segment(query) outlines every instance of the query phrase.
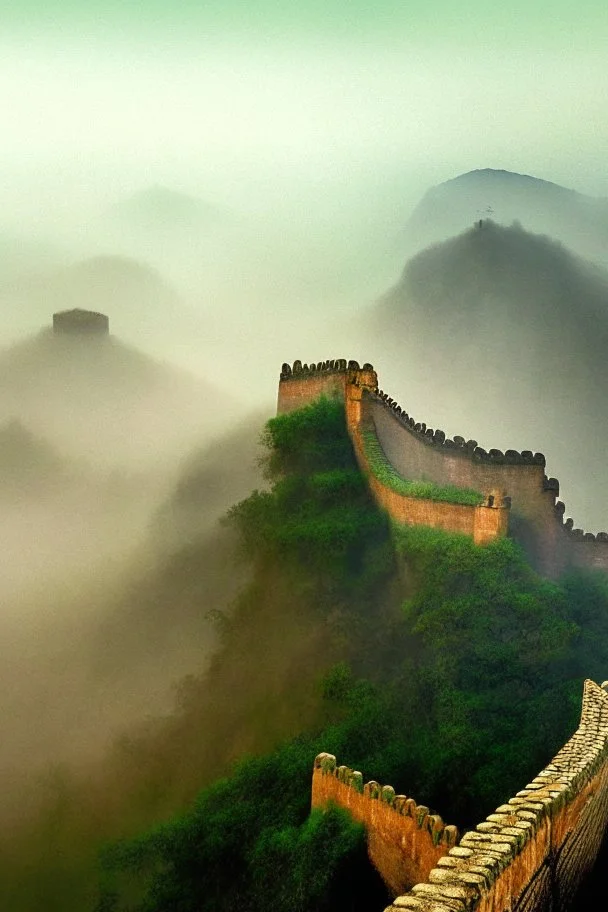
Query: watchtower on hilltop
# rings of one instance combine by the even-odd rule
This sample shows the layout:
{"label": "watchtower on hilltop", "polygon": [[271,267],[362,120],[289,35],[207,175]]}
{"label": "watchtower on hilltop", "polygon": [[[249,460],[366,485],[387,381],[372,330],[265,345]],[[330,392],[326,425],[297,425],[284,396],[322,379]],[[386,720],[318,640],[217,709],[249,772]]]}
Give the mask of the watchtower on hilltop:
{"label": "watchtower on hilltop", "polygon": [[59,334],[93,336],[109,336],[109,319],[107,315],[97,312],[76,308],[53,313],[53,332]]}

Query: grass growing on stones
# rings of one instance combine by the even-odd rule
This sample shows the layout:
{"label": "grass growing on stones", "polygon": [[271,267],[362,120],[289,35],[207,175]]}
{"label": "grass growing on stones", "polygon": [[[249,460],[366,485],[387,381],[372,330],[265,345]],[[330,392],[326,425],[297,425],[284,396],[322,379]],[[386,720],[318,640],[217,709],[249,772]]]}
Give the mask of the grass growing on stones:
{"label": "grass growing on stones", "polygon": [[462,488],[452,485],[440,485],[430,481],[404,479],[391,465],[384,453],[376,435],[371,431],[362,432],[365,453],[371,469],[375,477],[382,483],[397,493],[405,496],[463,505],[476,506],[483,504],[484,498],[483,493],[467,488]]}

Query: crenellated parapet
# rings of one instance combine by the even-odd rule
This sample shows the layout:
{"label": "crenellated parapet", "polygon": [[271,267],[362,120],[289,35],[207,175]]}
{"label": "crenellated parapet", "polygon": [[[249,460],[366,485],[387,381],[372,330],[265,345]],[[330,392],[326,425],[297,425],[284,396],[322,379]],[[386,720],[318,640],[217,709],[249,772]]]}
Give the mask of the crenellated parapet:
{"label": "crenellated parapet", "polygon": [[293,366],[288,363],[283,363],[279,380],[288,380],[297,379],[322,373],[326,374],[333,373],[345,374],[348,371],[354,371],[373,372],[373,366],[368,363],[364,363],[362,369],[357,361],[344,359],[335,359],[309,364],[303,363],[299,360],[294,361]]}
{"label": "crenellated parapet", "polygon": [[312,807],[325,807],[332,802],[348,810],[355,819],[366,827],[369,858],[395,896],[427,877],[440,858],[458,843],[459,834],[456,827],[445,824],[439,815],[431,813],[428,807],[418,804],[413,798],[396,794],[393,787],[373,781],[364,783],[362,774],[345,766],[338,766],[334,755],[322,753],[316,757],[313,770]]}
{"label": "crenellated parapet", "polygon": [[[564,503],[557,500],[560,488],[558,480],[538,471],[546,466],[546,458],[541,452],[491,449],[486,450],[479,446],[477,441],[459,436],[449,439],[442,430],[434,430],[422,422],[417,422],[394,400],[380,389],[368,395],[372,400],[386,410],[394,420],[418,442],[436,452],[438,448],[444,458],[441,477],[458,478],[465,484],[473,479],[483,479],[484,475],[478,472],[454,471],[453,465],[445,460],[461,459],[473,465],[499,469],[494,479],[501,477],[501,470],[497,467],[537,467],[535,489],[532,493],[524,474],[502,473],[508,496],[515,506],[514,513],[526,516],[526,507],[531,505],[535,520],[541,520],[541,525],[554,525],[553,532],[561,530],[568,541],[556,544],[552,549],[556,554],[558,570],[571,563],[608,568],[608,551],[591,554],[591,549],[579,549],[575,555],[570,546],[572,542],[581,543],[608,542],[608,533],[602,532],[595,534],[574,528],[574,520],[564,518],[566,509]],[[450,472],[446,477],[445,468]]]}
{"label": "crenellated parapet", "polygon": [[580,727],[549,764],[533,780],[468,833],[438,861],[425,880],[397,898],[387,912],[407,909],[415,912],[566,912],[582,880],[594,865],[608,821],[608,684],[598,685],[591,681],[585,681]]}
{"label": "crenellated parapet", "polygon": [[432,429],[423,422],[418,422],[412,417],[394,400],[382,390],[375,390],[370,396],[391,411],[404,428],[414,435],[423,443],[428,446],[439,447],[453,455],[454,451],[458,452],[474,461],[494,465],[535,465],[544,467],[547,462],[543,453],[526,450],[520,452],[510,449],[504,452],[499,449],[493,448],[487,451],[478,445],[478,441],[471,439],[467,440],[461,436],[447,438],[445,432],[439,429]]}
{"label": "crenellated parapet", "polygon": [[279,414],[288,412],[303,407],[323,395],[332,398],[336,397],[346,401],[347,397],[347,389],[359,389],[363,387],[374,390],[377,386],[377,376],[371,364],[365,363],[362,368],[357,361],[344,359],[334,359],[310,364],[296,360],[292,365],[284,363],[281,370],[279,386],[277,410]]}

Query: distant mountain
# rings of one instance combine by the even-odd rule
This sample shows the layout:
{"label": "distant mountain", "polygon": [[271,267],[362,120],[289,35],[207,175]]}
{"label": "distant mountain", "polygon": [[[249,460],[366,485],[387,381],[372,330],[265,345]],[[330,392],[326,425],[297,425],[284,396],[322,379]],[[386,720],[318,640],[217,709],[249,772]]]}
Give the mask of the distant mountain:
{"label": "distant mountain", "polygon": [[147,299],[153,306],[157,301],[163,306],[168,306],[175,302],[177,296],[158,271],[144,262],[126,257],[114,255],[92,257],[75,263],[57,274],[57,289],[53,292],[57,304],[61,303],[66,307],[107,305],[108,301],[118,298],[123,299],[125,303],[134,295],[142,299]]}
{"label": "distant mountain", "polygon": [[113,313],[113,321],[123,334],[127,329],[131,336],[145,333],[159,328],[169,330],[179,324],[188,333],[191,316],[183,304],[176,290],[164,278],[160,272],[141,260],[124,256],[110,255],[93,257],[79,261],[49,277],[46,287],[46,314],[50,308],[57,310],[83,308]]}
{"label": "distant mountain", "polygon": [[185,305],[181,297],[171,283],[157,270],[141,259],[116,255],[101,255],[80,260],[58,268],[40,269],[14,277],[11,281],[0,282],[0,330],[27,332],[42,323],[52,311],[79,308],[113,313],[113,323],[121,333],[144,340],[149,336],[156,338],[184,338],[204,332],[204,321]]}
{"label": "distant mountain", "polygon": [[255,413],[245,419],[236,427],[209,444],[195,449],[181,465],[175,487],[156,514],[153,525],[154,538],[166,549],[175,547],[175,542],[185,544],[199,539],[229,508],[249,495],[252,490],[264,487],[264,482],[260,459],[262,452],[260,444],[261,431],[268,417],[268,413]]}
{"label": "distant mountain", "polygon": [[84,233],[89,249],[98,253],[108,251],[147,261],[160,269],[180,289],[199,289],[202,278],[212,265],[217,252],[218,237],[226,226],[225,214],[221,209],[194,196],[157,186],[145,189],[117,202],[86,226]]}
{"label": "distant mountain", "polygon": [[412,257],[396,287],[375,307],[371,328],[377,348],[373,356],[392,363],[389,391],[407,408],[417,419],[455,434],[476,438],[484,447],[542,450],[548,457],[548,471],[561,479],[574,518],[591,530],[608,526],[608,506],[599,492],[608,485],[605,451],[608,446],[608,358],[608,274],[545,237],[484,221],[482,225]]}
{"label": "distant mountain", "polygon": [[165,232],[201,229],[218,219],[221,214],[218,208],[193,196],[160,186],[154,186],[140,191],[112,206],[107,214],[107,218],[126,227],[130,227],[140,230]]}
{"label": "distant mountain", "polygon": [[0,423],[17,417],[36,435],[41,435],[63,454],[99,465],[143,469],[167,459],[182,458],[186,448],[229,426],[235,412],[235,402],[215,385],[149,357],[111,336],[96,338],[65,335],[46,330],[0,352]]}
{"label": "distant mountain", "polygon": [[9,488],[19,490],[25,485],[29,487],[43,483],[58,474],[63,475],[69,460],[62,459],[58,452],[44,439],[33,434],[18,420],[11,419],[0,426],[0,498]]}
{"label": "distant mountain", "polygon": [[50,243],[17,236],[4,230],[0,230],[0,284],[16,279],[24,275],[45,271],[58,266],[65,261],[65,255],[60,249]]}
{"label": "distant mountain", "polygon": [[488,218],[505,226],[519,221],[525,229],[537,233],[547,234],[563,242],[580,254],[608,265],[608,199],[595,198],[535,177],[502,170],[482,169],[464,174],[430,189],[415,209],[406,225],[407,247],[412,253],[461,232],[478,220]]}

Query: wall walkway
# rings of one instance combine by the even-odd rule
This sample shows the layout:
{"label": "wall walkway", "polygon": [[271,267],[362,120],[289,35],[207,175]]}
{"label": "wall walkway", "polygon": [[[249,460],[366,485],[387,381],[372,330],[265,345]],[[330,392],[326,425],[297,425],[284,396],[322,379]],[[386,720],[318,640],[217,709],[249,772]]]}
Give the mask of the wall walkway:
{"label": "wall walkway", "polygon": [[455,826],[445,826],[439,816],[429,814],[429,809],[373,781],[364,786],[361,773],[337,765],[334,755],[322,753],[314,761],[311,806],[320,807],[331,801],[350,811],[366,827],[369,857],[395,898],[388,912],[567,912],[582,880],[594,865],[608,821],[608,682],[600,687],[589,679],[584,686],[580,727],[549,764],[529,784],[459,840]]}

